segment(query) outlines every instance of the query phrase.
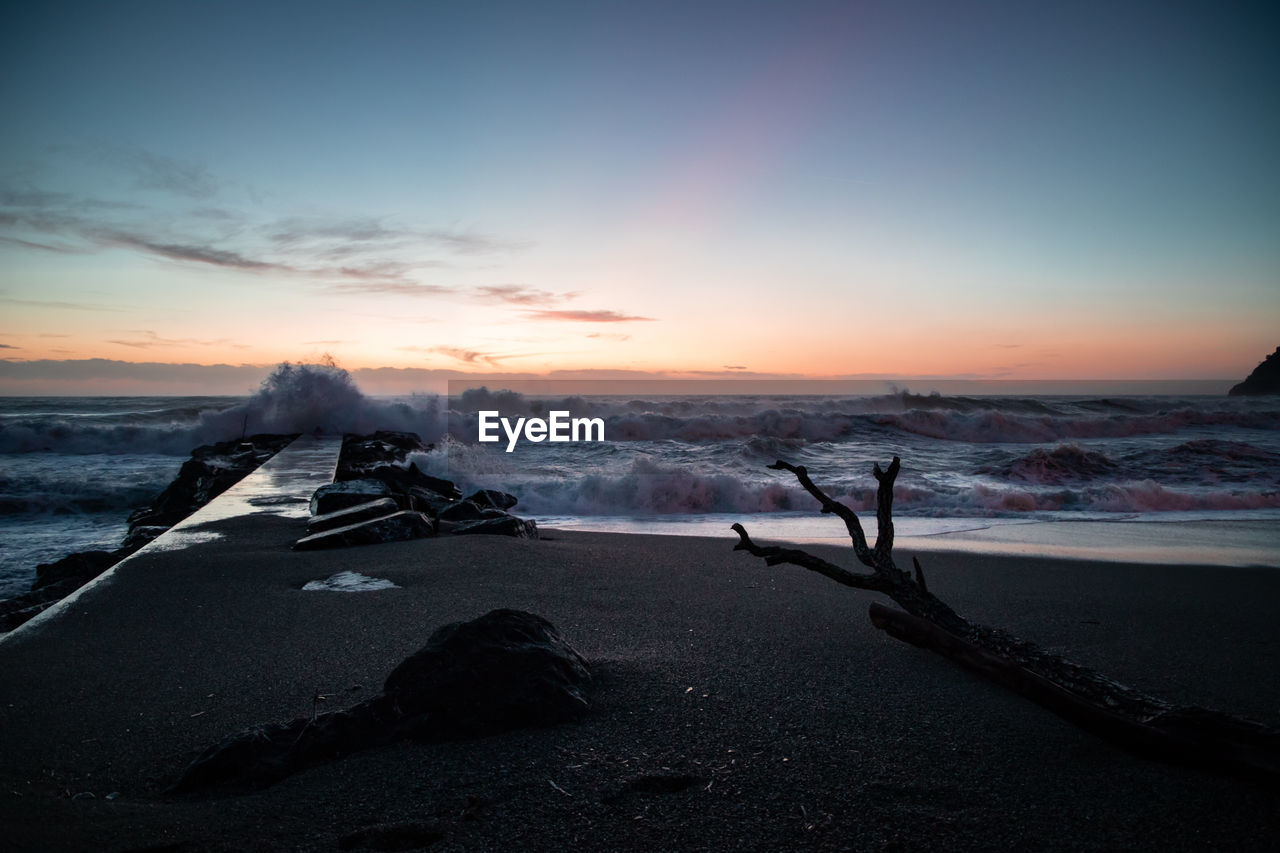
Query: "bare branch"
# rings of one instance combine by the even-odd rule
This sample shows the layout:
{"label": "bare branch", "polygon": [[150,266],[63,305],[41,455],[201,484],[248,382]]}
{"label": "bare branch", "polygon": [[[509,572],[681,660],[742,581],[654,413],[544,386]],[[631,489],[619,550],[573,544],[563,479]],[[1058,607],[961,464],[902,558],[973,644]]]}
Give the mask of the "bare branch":
{"label": "bare branch", "polygon": [[834,500],[813,483],[804,466],[795,466],[782,460],[777,460],[774,464],[767,467],[773,470],[786,470],[794,474],[802,487],[822,504],[821,512],[835,514],[843,520],[852,542],[855,554],[863,564],[871,568],[878,567],[875,558],[867,543],[866,537],[858,517],[854,511],[847,506]]}
{"label": "bare branch", "polygon": [[922,593],[926,593],[928,592],[922,568],[918,559],[914,555],[912,559],[915,571],[915,580]]}
{"label": "bare branch", "polygon": [[873,468],[873,474],[878,482],[877,501],[877,515],[878,529],[875,553],[877,561],[893,567],[892,552],[894,540],[894,526],[892,520],[893,487],[900,468],[900,457],[894,456],[887,471],[882,471],[877,463]]}
{"label": "bare branch", "polygon": [[885,586],[883,578],[877,574],[861,574],[855,573],[799,549],[782,548],[777,546],[760,546],[753,542],[742,525],[736,522],[731,528],[740,536],[740,542],[734,546],[734,550],[744,550],[758,557],[764,558],[767,565],[790,564],[814,571],[847,586],[884,592]]}

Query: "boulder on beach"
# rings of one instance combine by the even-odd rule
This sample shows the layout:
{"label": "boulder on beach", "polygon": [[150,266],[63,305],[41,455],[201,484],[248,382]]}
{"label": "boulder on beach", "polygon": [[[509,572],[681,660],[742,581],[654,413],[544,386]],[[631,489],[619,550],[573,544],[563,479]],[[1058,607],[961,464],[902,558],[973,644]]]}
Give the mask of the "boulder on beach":
{"label": "boulder on beach", "polygon": [[261,788],[308,767],[405,738],[434,741],[487,736],[524,727],[556,725],[577,718],[590,708],[582,692],[592,677],[586,661],[545,618],[526,612],[501,608],[469,622],[450,623],[432,632],[425,646],[398,665],[387,678],[381,695],[342,711],[251,728],[209,748],[188,767],[170,792],[187,793],[213,788]]}
{"label": "boulder on beach", "polygon": [[505,511],[515,506],[519,502],[516,497],[507,493],[493,489],[479,489],[465,499],[483,508],[490,507]]}
{"label": "boulder on beach", "polygon": [[518,538],[535,539],[539,538],[536,522],[531,519],[523,519],[503,513],[501,516],[484,518],[479,520],[460,523],[453,527],[450,532],[454,535],[497,535],[510,536]]}
{"label": "boulder on beach", "polygon": [[1251,373],[1246,379],[1231,388],[1228,393],[1232,396],[1242,396],[1280,394],[1280,346],[1263,360]]}
{"label": "boulder on beach", "polygon": [[312,496],[310,502],[310,511],[313,516],[327,515],[334,512],[385,498],[393,498],[393,491],[389,485],[378,479],[367,478],[330,483],[319,487]]}
{"label": "boulder on beach", "polygon": [[431,518],[415,511],[397,511],[392,514],[360,521],[344,526],[317,532],[296,541],[293,547],[297,550],[309,550],[375,544],[429,537],[436,535],[436,524]]}
{"label": "boulder on beach", "polygon": [[366,502],[325,514],[312,516],[308,521],[307,526],[308,533],[316,533],[394,514],[399,511],[399,504],[389,496],[372,501]]}

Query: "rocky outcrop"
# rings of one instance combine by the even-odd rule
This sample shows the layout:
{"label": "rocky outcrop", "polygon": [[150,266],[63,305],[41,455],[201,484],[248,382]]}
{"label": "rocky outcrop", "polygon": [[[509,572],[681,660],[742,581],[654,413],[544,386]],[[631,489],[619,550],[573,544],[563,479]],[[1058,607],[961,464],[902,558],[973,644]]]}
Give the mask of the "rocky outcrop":
{"label": "rocky outcrop", "polygon": [[399,664],[386,679],[381,695],[343,711],[252,728],[208,749],[188,767],[171,792],[185,793],[214,788],[261,788],[301,770],[361,750],[407,738],[434,741],[487,736],[522,727],[555,725],[578,717],[589,708],[582,691],[592,678],[587,664],[548,621],[529,612],[496,610],[470,622],[449,624],[434,631],[424,647]]}
{"label": "rocky outcrop", "polygon": [[166,529],[180,521],[221,494],[294,440],[298,436],[261,434],[247,439],[222,442],[196,448],[175,479],[150,506],[134,512],[129,518],[131,532],[138,528]]}
{"label": "rocky outcrop", "polygon": [[394,492],[389,485],[377,479],[367,478],[326,484],[318,488],[310,499],[310,511],[313,516],[322,516],[355,506],[383,499],[392,499]]}
{"label": "rocky outcrop", "polygon": [[75,553],[52,563],[38,565],[31,592],[0,602],[0,632],[12,630],[99,575],[150,542],[233,485],[291,442],[296,436],[263,434],[196,448],[177,476],[150,506],[134,511],[129,517],[129,528],[119,547],[112,551],[94,551]]}
{"label": "rocky outcrop", "polygon": [[399,511],[399,505],[390,497],[385,497],[325,514],[316,515],[309,519],[307,529],[309,534],[317,533],[393,514]]}
{"label": "rocky outcrop", "polygon": [[1277,350],[1265,358],[1251,373],[1245,380],[1232,387],[1228,393],[1232,396],[1240,396],[1280,394],[1280,346]]}
{"label": "rocky outcrop", "polygon": [[[539,537],[535,522],[510,515],[507,511],[517,503],[517,497],[495,489],[481,489],[462,499],[462,493],[453,482],[426,474],[409,460],[410,454],[430,450],[415,434],[383,431],[366,436],[346,435],[335,481],[320,487],[311,498],[312,519],[308,526],[308,536],[294,544],[299,549],[365,544],[434,535],[438,532],[498,535],[535,539]],[[339,515],[356,507],[365,507],[353,516]],[[427,521],[430,527],[408,519],[416,515]],[[387,521],[394,514],[400,515],[395,524]]]}
{"label": "rocky outcrop", "polygon": [[510,515],[504,514],[500,517],[485,518],[480,520],[461,523],[449,530],[453,535],[499,535],[530,539],[538,539],[538,534],[536,522],[530,519],[523,519]]}
{"label": "rocky outcrop", "polygon": [[424,514],[412,511],[397,511],[389,515],[356,521],[348,525],[313,533],[297,541],[293,547],[297,550],[310,550],[401,541],[434,536],[436,532],[435,522]]}

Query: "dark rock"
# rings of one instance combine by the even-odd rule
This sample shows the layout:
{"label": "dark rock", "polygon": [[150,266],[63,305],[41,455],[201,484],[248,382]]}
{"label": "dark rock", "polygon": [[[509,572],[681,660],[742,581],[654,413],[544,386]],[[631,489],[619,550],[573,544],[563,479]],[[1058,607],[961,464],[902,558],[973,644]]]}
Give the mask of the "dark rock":
{"label": "dark rock", "polygon": [[546,619],[526,612],[505,609],[493,611],[473,621],[449,624],[435,631],[424,647],[397,666],[387,678],[383,690],[407,716],[425,715],[430,721],[429,732],[434,737],[480,736],[527,726],[546,726],[577,717],[589,707],[580,690],[591,679],[587,664]]}
{"label": "dark rock", "polygon": [[329,513],[310,517],[307,526],[308,533],[316,533],[341,527],[372,519],[391,515],[399,511],[399,505],[392,498],[382,498],[377,500],[359,504]]}
{"label": "dark rock", "polygon": [[121,560],[125,555],[118,552],[110,552],[98,550],[72,554],[52,563],[39,564],[36,568],[36,578],[31,587],[32,591],[38,590],[64,580],[75,579],[78,586],[97,576]]}
{"label": "dark rock", "polygon": [[394,496],[390,486],[380,480],[374,479],[361,479],[325,484],[317,489],[310,500],[310,511],[313,516],[329,514],[347,508]]}
{"label": "dark rock", "polygon": [[497,609],[473,621],[447,625],[433,632],[425,646],[396,667],[388,677],[381,695],[343,711],[250,729],[209,748],[186,769],[171,793],[185,793],[213,787],[257,788],[267,786],[297,771],[364,749],[406,738],[441,740],[489,735],[521,727],[552,725],[576,718],[589,708],[581,692],[592,677],[585,661],[546,620],[527,612]]}
{"label": "dark rock", "polygon": [[461,491],[450,481],[428,475],[420,471],[412,462],[408,467],[389,465],[372,468],[363,473],[362,478],[371,478],[380,480],[398,491],[408,494],[412,489],[422,489],[432,491],[448,499],[457,500],[461,495]]}
{"label": "dark rock", "polygon": [[175,479],[149,507],[135,512],[129,518],[131,529],[140,526],[169,527],[185,518],[236,483],[294,440],[297,435],[276,435],[262,434],[247,439],[222,442],[196,448]]}
{"label": "dark rock", "polygon": [[507,510],[515,506],[519,502],[516,497],[507,493],[492,489],[480,489],[465,499],[483,508],[491,507],[501,510]]}
{"label": "dark rock", "polygon": [[135,525],[131,526],[121,544],[121,550],[130,553],[138,550],[153,541],[168,530],[169,526],[153,525]]}
{"label": "dark rock", "polygon": [[436,491],[411,485],[407,491],[408,507],[436,517],[443,509],[450,505],[453,501]]}
{"label": "dark rock", "polygon": [[432,446],[423,443],[418,435],[409,432],[387,431],[378,431],[370,435],[345,435],[340,456],[337,479],[360,479],[366,477],[371,469],[404,461],[412,452],[428,452]]}
{"label": "dark rock", "polygon": [[410,511],[399,511],[392,514],[312,534],[298,540],[293,547],[297,550],[310,550],[401,541],[434,536],[436,532],[435,524],[431,519],[421,513]]}
{"label": "dark rock", "polygon": [[512,536],[517,538],[534,539],[539,538],[536,522],[531,519],[524,519],[504,514],[500,517],[492,517],[479,520],[460,523],[453,527],[450,532],[455,535],[479,534]]}
{"label": "dark rock", "polygon": [[437,513],[439,519],[447,521],[472,521],[485,518],[484,512],[478,505],[466,500],[452,502]]}
{"label": "dark rock", "polygon": [[1280,394],[1280,346],[1276,351],[1266,357],[1251,373],[1245,380],[1232,387],[1228,393],[1233,396]]}

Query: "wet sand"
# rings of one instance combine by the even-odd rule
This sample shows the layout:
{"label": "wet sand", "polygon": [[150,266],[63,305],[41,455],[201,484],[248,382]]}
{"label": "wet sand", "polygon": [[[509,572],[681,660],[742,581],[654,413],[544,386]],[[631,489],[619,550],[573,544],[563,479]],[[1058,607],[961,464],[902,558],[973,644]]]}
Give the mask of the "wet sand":
{"label": "wet sand", "polygon": [[[734,540],[546,531],[542,541],[463,536],[327,552],[293,553],[300,519],[260,515],[210,522],[185,550],[142,552],[58,615],[0,642],[0,811],[8,850],[245,849],[616,850],[1273,849],[1280,834],[1280,793],[1256,783],[1139,759],[932,655],[893,640],[872,627],[865,612],[872,597],[795,568],[771,568],[731,548]],[[931,588],[969,617],[1000,625],[1160,697],[1280,721],[1280,573],[1273,569],[1124,564],[953,553],[922,554]],[[596,667],[592,712],[577,723],[457,743],[396,744],[314,768],[257,793],[173,799],[161,793],[203,748],[244,727],[348,706],[377,692],[387,673],[439,626],[498,607],[526,609],[548,618]],[[342,570],[393,580],[400,588],[362,593],[302,592],[301,586]]]}

